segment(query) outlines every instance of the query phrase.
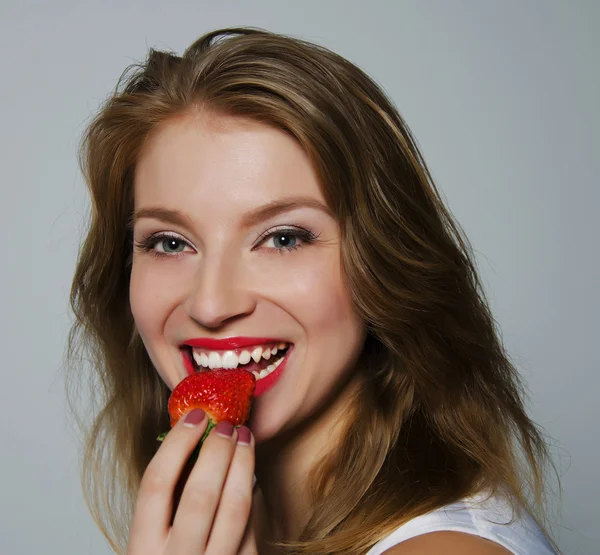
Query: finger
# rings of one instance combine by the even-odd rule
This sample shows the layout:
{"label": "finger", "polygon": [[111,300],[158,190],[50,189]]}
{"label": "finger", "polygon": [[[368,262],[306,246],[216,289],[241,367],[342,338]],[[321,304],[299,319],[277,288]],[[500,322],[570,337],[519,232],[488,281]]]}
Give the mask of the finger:
{"label": "finger", "polygon": [[218,554],[230,554],[237,555],[251,510],[254,469],[254,444],[251,432],[247,427],[243,426],[238,430],[238,441],[232,461],[229,468],[213,525],[208,540],[206,551],[207,555]]}
{"label": "finger", "polygon": [[[157,545],[163,545],[168,535],[172,513],[173,493],[184,466],[206,429],[207,423],[206,417],[197,424],[192,426],[189,421],[185,421],[187,415],[180,419],[168,434],[147,467],[142,478],[136,504],[129,537],[128,553],[149,553],[155,550]],[[195,411],[191,411],[195,415],[200,414]]]}
{"label": "finger", "polygon": [[220,422],[209,434],[204,443],[197,460],[185,486],[173,524],[169,544],[175,553],[201,553],[205,548],[219,503],[229,467],[235,451],[237,438],[237,431],[229,422]]}

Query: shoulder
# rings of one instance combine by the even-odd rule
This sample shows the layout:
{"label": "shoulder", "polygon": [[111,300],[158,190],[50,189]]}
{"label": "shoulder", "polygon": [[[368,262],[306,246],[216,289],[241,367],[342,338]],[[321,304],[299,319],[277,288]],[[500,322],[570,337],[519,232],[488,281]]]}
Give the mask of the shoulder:
{"label": "shoulder", "polygon": [[435,553],[444,553],[444,555],[513,555],[513,553],[499,544],[476,535],[462,532],[450,531],[438,531],[420,535],[404,541],[396,545],[385,551],[382,555],[425,555]]}

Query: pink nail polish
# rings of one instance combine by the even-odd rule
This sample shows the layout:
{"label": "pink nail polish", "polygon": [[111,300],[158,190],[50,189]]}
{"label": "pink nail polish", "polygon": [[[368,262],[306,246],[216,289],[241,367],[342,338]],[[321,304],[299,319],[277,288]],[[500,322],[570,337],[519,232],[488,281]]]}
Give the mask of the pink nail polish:
{"label": "pink nail polish", "polygon": [[230,422],[226,421],[221,421],[216,425],[215,429],[215,433],[224,437],[230,438],[233,434],[234,427]]}
{"label": "pink nail polish", "polygon": [[184,418],[184,426],[189,427],[195,427],[203,421],[205,417],[205,412],[201,409],[194,409],[186,414]]}
{"label": "pink nail polish", "polygon": [[251,433],[249,428],[245,426],[241,426],[238,430],[238,438],[237,443],[243,445],[250,445],[251,441]]}

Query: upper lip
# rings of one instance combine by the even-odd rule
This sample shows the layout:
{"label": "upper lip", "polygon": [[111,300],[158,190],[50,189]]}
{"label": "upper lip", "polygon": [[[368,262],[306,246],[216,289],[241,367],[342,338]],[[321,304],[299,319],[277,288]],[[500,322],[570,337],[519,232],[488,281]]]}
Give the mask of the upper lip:
{"label": "upper lip", "polygon": [[182,343],[184,345],[212,350],[224,350],[263,345],[273,343],[289,343],[289,342],[281,339],[262,337],[231,337],[229,338],[220,339],[202,338],[194,338],[186,340]]}

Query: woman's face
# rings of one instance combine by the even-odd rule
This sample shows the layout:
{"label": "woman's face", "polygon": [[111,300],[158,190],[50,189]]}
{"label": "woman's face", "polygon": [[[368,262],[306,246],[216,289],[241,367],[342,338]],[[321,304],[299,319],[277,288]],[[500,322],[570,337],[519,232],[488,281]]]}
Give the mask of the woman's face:
{"label": "woman's face", "polygon": [[[366,339],[363,323],[355,313],[343,280],[340,253],[340,234],[337,222],[329,212],[309,160],[297,142],[283,132],[252,121],[216,116],[187,114],[160,127],[145,144],[136,168],[134,191],[135,202],[134,253],[130,287],[131,308],[139,333],[157,371],[171,390],[192,371],[190,339],[255,338],[245,348],[194,348],[200,361],[204,352],[210,361],[211,350],[222,356],[229,350],[238,355],[264,345],[263,337],[291,345],[281,371],[258,380],[250,424],[257,441],[264,441],[301,422],[321,407],[330,393],[352,369]],[[277,354],[258,362],[262,367],[277,359]],[[226,363],[212,355],[213,365],[221,366]],[[148,251],[138,247],[145,240]],[[275,203],[285,203],[279,211]]]}

